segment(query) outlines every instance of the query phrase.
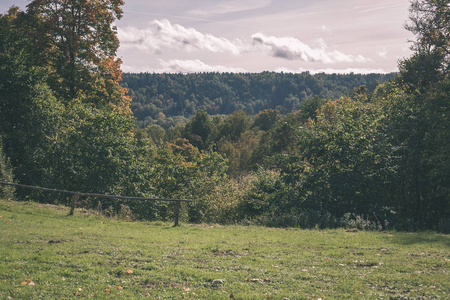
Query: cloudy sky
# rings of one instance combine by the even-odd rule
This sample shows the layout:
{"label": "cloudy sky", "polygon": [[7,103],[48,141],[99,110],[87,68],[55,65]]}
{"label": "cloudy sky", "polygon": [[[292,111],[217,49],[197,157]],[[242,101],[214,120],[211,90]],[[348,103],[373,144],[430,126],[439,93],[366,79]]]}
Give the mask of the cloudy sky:
{"label": "cloudy sky", "polygon": [[[123,59],[122,69],[126,72],[208,72],[212,71],[225,72],[258,72],[265,71],[290,72],[363,73],[396,71],[398,60],[410,55],[408,39],[413,39],[413,35],[404,29],[403,25],[408,19],[409,0],[205,0],[125,0],[124,17],[116,23],[121,44],[117,55]],[[0,11],[5,12],[13,3],[23,8],[30,1],[20,0],[0,0]]]}

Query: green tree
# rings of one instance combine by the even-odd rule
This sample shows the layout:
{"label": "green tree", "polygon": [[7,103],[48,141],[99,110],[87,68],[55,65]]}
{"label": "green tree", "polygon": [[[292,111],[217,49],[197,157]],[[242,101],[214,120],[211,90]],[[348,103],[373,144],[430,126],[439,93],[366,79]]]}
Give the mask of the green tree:
{"label": "green tree", "polygon": [[250,128],[251,124],[250,120],[247,114],[243,111],[239,110],[234,112],[227,117],[221,125],[219,131],[220,137],[221,137],[233,142],[237,141],[245,131],[246,131]]}
{"label": "green tree", "polygon": [[429,86],[439,81],[448,80],[450,64],[450,8],[448,0],[415,0],[411,2],[409,21],[404,27],[415,35],[416,39],[410,48],[415,51],[411,57],[400,62],[399,66],[400,70],[400,78],[411,93],[416,92],[426,92]]}
{"label": "green tree", "polygon": [[[12,169],[12,165],[11,167],[9,160],[6,156],[3,151],[3,144],[1,138],[0,140],[0,181],[9,183],[13,183],[14,181],[14,177]],[[15,188],[11,186],[0,185],[0,197],[3,198],[13,198],[14,196]]]}
{"label": "green tree", "polygon": [[231,141],[223,137],[217,144],[218,152],[227,158],[228,162],[229,170],[229,174],[234,177],[238,177],[243,175],[253,169],[253,164],[252,159],[254,150],[260,141],[260,137],[251,130],[246,130],[237,141]]}
{"label": "green tree", "polygon": [[51,69],[49,84],[52,89],[59,96],[68,101],[79,97],[85,102],[97,105],[111,105],[124,113],[129,113],[130,99],[124,96],[126,91],[117,84],[121,78],[120,59],[114,58],[119,44],[116,28],[113,24],[115,20],[121,18],[123,1],[119,0],[108,1],[104,0],[81,1],[75,0],[34,0],[27,7],[27,16],[32,19],[32,36],[37,42],[37,48],[35,53],[44,57],[42,63]]}
{"label": "green tree", "polygon": [[397,147],[398,167],[397,176],[393,177],[393,181],[396,187],[394,200],[402,214],[405,228],[411,229],[426,228],[438,229],[441,223],[448,223],[449,203],[449,194],[450,176],[448,171],[444,166],[449,164],[448,150],[449,146],[449,96],[450,26],[450,8],[448,0],[433,1],[429,0],[416,0],[411,2],[409,23],[405,27],[416,35],[412,48],[415,52],[410,58],[406,59],[400,63],[400,76],[397,85],[388,85],[387,100],[402,90],[403,96],[394,98],[395,101],[386,102],[385,107],[389,119],[390,133],[393,138],[392,143]]}
{"label": "green tree", "polygon": [[299,131],[298,149],[292,154],[281,158],[281,180],[286,187],[280,195],[280,207],[286,212],[294,209],[319,211],[322,215],[328,213],[337,218],[342,217],[345,213],[366,214],[371,217],[380,212],[385,203],[382,203],[384,186],[389,170],[389,157],[392,150],[379,129],[382,125],[383,113],[380,106],[376,104],[364,103],[345,98],[338,101],[330,101],[318,111],[317,121],[312,121]]}
{"label": "green tree", "polygon": [[164,141],[166,137],[166,133],[164,129],[160,126],[156,124],[154,124],[147,126],[146,129],[145,129],[148,135],[152,140],[155,144],[159,145]]}
{"label": "green tree", "polygon": [[214,125],[209,116],[206,112],[202,110],[195,115],[185,126],[184,135],[190,142],[190,143],[196,147],[200,150],[204,150],[208,147],[210,140],[211,136],[215,131]]}
{"label": "green tree", "polygon": [[18,7],[12,7],[8,13],[0,16],[0,132],[4,145],[4,152],[10,159],[11,164],[15,170],[16,179],[20,182],[26,184],[41,184],[45,182],[51,172],[46,164],[47,160],[52,154],[60,131],[63,124],[62,119],[63,107],[53,95],[46,82],[48,74],[45,70],[34,65],[34,54],[29,52],[32,41],[23,29],[24,14],[18,11]]}
{"label": "green tree", "polygon": [[270,130],[278,120],[280,116],[280,114],[278,110],[266,109],[266,110],[259,112],[256,116],[252,126],[258,128],[259,130],[266,131]]}
{"label": "green tree", "polygon": [[150,189],[145,180],[150,167],[148,163],[152,152],[144,140],[135,138],[133,131],[134,121],[129,111],[129,103],[117,81],[120,76],[119,62],[113,59],[117,39],[111,23],[119,10],[120,1],[33,1],[25,14],[14,7],[0,18],[0,117],[0,133],[3,139],[5,153],[10,157],[18,182],[72,190],[139,195],[147,193]]}
{"label": "green tree", "polygon": [[315,120],[317,115],[317,113],[321,106],[325,104],[328,100],[318,97],[319,96],[316,96],[309,98],[302,102],[300,107],[299,116],[302,122],[305,122],[309,120],[307,119],[311,119]]}

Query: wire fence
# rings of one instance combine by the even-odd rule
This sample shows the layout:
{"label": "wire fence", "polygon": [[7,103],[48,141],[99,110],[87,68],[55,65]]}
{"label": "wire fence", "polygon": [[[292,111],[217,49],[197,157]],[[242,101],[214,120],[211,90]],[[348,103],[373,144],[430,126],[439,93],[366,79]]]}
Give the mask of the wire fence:
{"label": "wire fence", "polygon": [[176,202],[175,206],[174,221],[174,226],[179,226],[179,218],[180,212],[181,202],[192,202],[192,200],[186,199],[172,199],[168,198],[148,197],[140,197],[128,196],[114,195],[91,193],[87,193],[71,191],[42,187],[20,184],[0,181],[0,185],[14,186],[21,188],[32,189],[44,191],[62,193],[72,195],[70,203],[70,210],[69,215],[74,215],[75,204],[81,196],[88,197],[108,198],[117,199],[132,200],[149,201],[161,201]]}

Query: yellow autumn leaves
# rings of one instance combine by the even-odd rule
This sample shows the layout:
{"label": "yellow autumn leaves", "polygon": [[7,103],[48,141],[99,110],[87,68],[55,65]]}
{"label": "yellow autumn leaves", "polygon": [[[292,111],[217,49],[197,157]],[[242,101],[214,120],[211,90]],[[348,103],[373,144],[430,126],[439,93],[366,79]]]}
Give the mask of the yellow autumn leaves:
{"label": "yellow autumn leaves", "polygon": [[32,286],[36,285],[32,280],[28,278],[26,281],[21,282],[21,285],[28,285]]}
{"label": "yellow autumn leaves", "polygon": [[[111,293],[112,286],[110,284],[107,289],[106,287],[103,291],[107,293]],[[133,274],[133,270],[129,269],[128,270],[124,272],[124,274],[129,275]],[[125,288],[121,286],[117,286],[117,288],[120,292],[121,291]]]}

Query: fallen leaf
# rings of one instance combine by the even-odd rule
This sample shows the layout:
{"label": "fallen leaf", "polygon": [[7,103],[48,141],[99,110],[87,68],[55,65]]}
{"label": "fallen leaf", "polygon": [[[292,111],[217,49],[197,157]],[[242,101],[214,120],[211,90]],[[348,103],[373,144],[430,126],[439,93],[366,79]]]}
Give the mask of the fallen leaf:
{"label": "fallen leaf", "polygon": [[32,281],[31,281],[27,284],[33,286],[36,284]]}
{"label": "fallen leaf", "polygon": [[218,286],[223,284],[224,282],[224,280],[220,279],[216,279],[212,281],[212,285],[214,286]]}
{"label": "fallen leaf", "polygon": [[29,283],[25,281],[20,283],[23,285],[27,285]]}
{"label": "fallen leaf", "polygon": [[120,290],[123,290],[123,287],[122,286],[118,286],[119,291]]}
{"label": "fallen leaf", "polygon": [[130,275],[128,274],[133,274],[133,270],[130,269],[130,270],[125,271],[125,274]]}
{"label": "fallen leaf", "polygon": [[105,292],[111,293],[109,292],[111,292],[110,289],[105,288],[104,291]]}

